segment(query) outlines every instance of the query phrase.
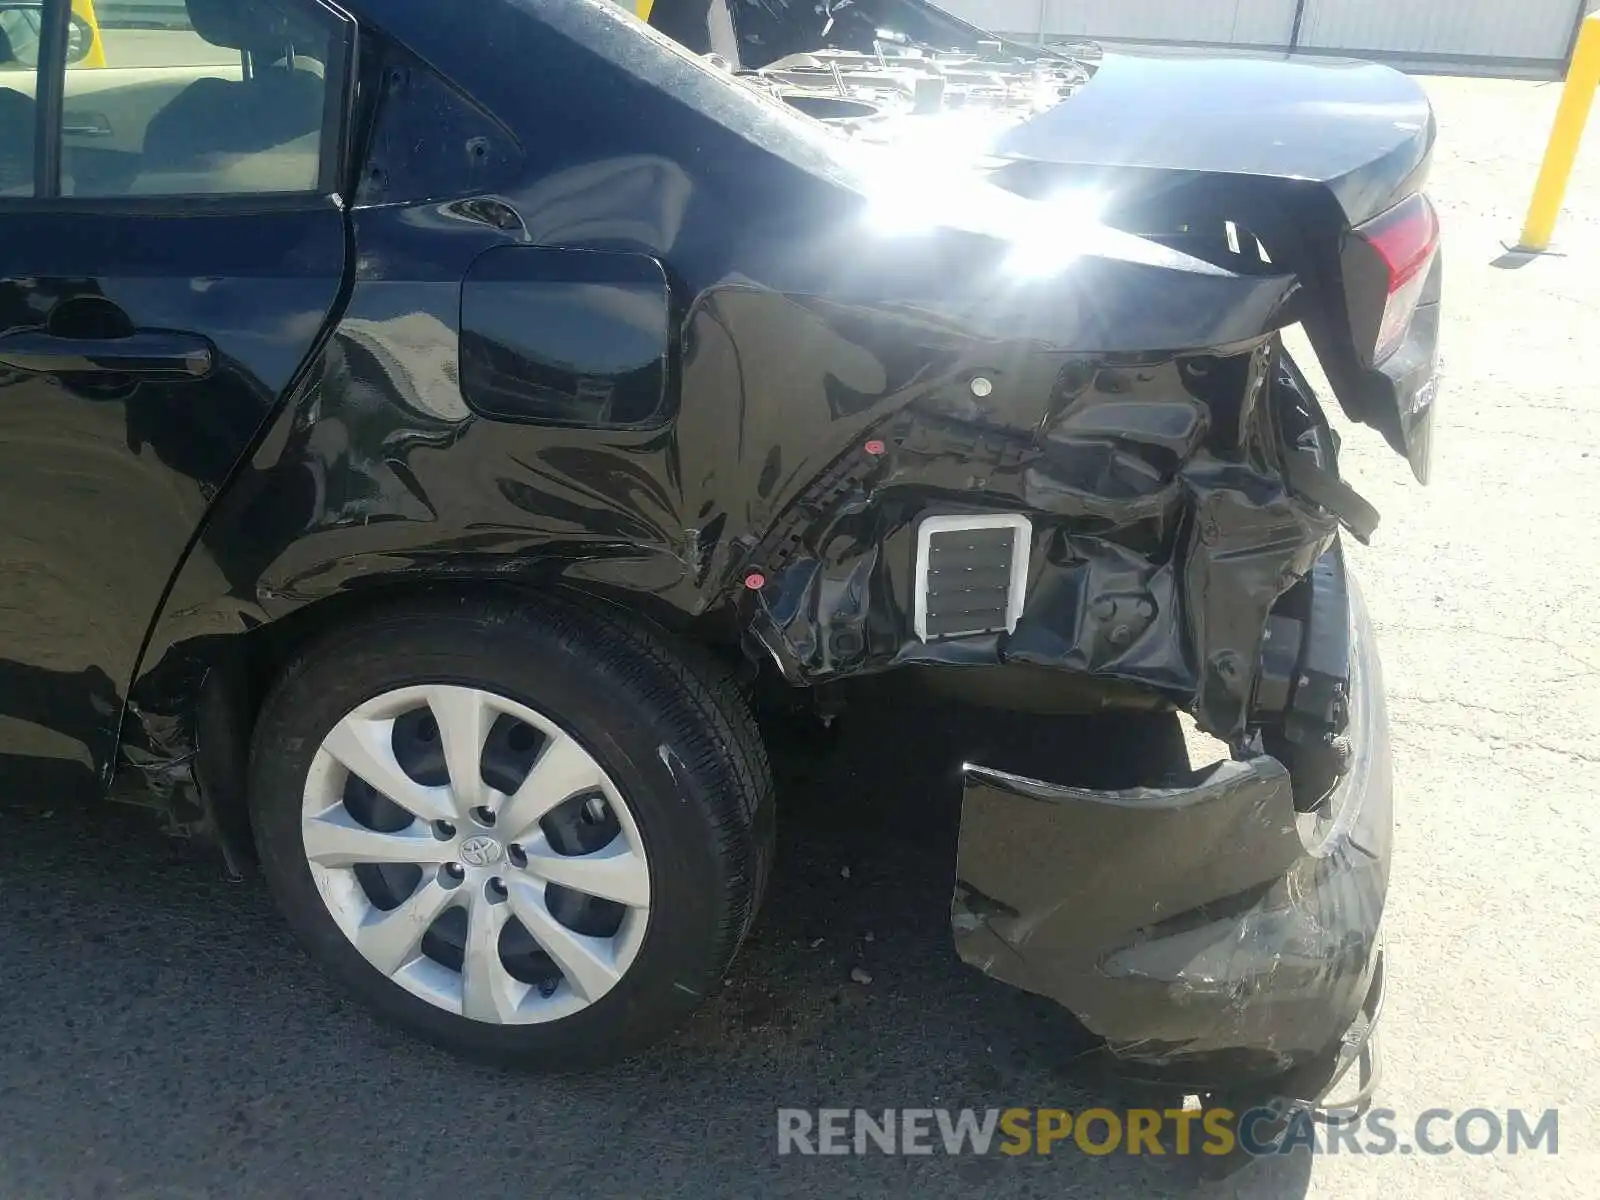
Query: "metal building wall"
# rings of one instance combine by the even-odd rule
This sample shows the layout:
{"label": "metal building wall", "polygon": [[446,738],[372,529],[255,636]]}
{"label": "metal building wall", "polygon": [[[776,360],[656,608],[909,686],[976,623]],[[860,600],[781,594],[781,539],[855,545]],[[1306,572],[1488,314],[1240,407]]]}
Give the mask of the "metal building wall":
{"label": "metal building wall", "polygon": [[[1431,60],[1559,66],[1565,61],[1583,0],[936,0],[946,8],[982,27],[1032,37],[1042,29],[1046,37],[1085,37],[1127,41],[1305,50],[1426,62]],[[1295,42],[1297,9],[1301,18]]]}
{"label": "metal building wall", "polygon": [[1581,0],[1412,0],[1404,3],[1387,0],[1307,0],[1301,47],[1320,50],[1375,51],[1384,53],[1475,58],[1552,60],[1565,58]]}
{"label": "metal building wall", "polygon": [[1037,32],[1043,13],[1047,36],[1084,36],[1102,38],[1270,46],[1287,45],[1297,0],[1042,0],[1013,0],[937,0],[944,8],[986,29],[1011,32]]}

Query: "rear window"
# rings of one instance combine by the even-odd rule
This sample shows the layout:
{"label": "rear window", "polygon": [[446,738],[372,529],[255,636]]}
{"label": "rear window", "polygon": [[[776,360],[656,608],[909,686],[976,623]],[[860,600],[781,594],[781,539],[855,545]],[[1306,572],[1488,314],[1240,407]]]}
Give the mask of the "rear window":
{"label": "rear window", "polygon": [[186,5],[180,0],[98,0],[94,8],[100,28],[106,63],[113,66],[137,66],[152,62],[165,66],[192,65],[223,65],[239,62],[240,52],[204,41],[191,27]]}
{"label": "rear window", "polygon": [[811,172],[853,187],[860,182],[854,159],[859,152],[852,144],[772,97],[742,83],[726,71],[697,56],[650,27],[622,5],[575,3],[571,0],[521,0],[551,26],[616,65],[759,146]]}
{"label": "rear window", "polygon": [[34,188],[34,157],[36,71],[40,23],[37,11],[0,10],[0,197],[30,196]]}

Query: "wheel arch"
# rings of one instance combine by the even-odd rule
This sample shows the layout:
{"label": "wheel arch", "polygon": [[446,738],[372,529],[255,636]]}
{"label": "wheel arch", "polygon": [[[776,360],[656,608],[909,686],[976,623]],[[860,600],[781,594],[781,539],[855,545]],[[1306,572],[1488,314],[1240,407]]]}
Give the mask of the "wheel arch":
{"label": "wheel arch", "polygon": [[251,740],[262,702],[279,673],[302,649],[339,628],[363,622],[382,610],[448,596],[496,597],[508,604],[535,604],[543,597],[577,598],[587,605],[602,605],[672,637],[697,644],[731,662],[739,655],[730,625],[718,615],[690,621],[678,609],[648,594],[554,580],[509,580],[478,576],[406,575],[364,577],[350,587],[242,622],[228,633],[195,635],[170,642],[154,662],[149,655],[131,686],[118,757],[126,786],[118,786],[118,796],[155,810],[166,832],[216,843],[232,873],[241,875],[255,856],[246,811],[246,782]]}
{"label": "wheel arch", "polygon": [[[385,607],[293,654],[264,699],[252,742],[247,789],[261,875],[300,944],[342,987],[378,1015],[460,1055],[551,1069],[595,1063],[633,1052],[676,1024],[721,981],[755,913],[773,854],[771,775],[764,746],[731,680],[692,644],[663,636],[638,619],[568,594],[518,606],[515,593],[446,588],[418,602]],[[544,1021],[524,1009],[532,991],[485,993],[488,977],[543,987],[549,975],[518,974],[507,959],[536,943],[583,1003]],[[565,829],[602,783],[620,817],[598,841],[568,838],[546,822],[570,803]],[[595,928],[574,924],[573,891],[651,911],[647,922]],[[356,876],[362,864],[391,862],[424,868],[397,885]],[[478,955],[478,1011],[468,1011],[468,954]],[[501,717],[536,726],[541,737],[519,744]],[[436,929],[434,921],[452,907],[470,910],[464,925]],[[509,913],[524,925],[520,950],[501,939]],[[620,876],[613,838],[625,831],[632,862]],[[453,903],[444,873],[473,885]],[[588,875],[549,872],[558,858],[580,868]],[[392,814],[374,810],[374,793],[391,798]],[[499,770],[518,770],[514,784],[489,770],[491,754]],[[437,964],[416,978],[419,953]],[[398,722],[421,718],[405,738]]]}

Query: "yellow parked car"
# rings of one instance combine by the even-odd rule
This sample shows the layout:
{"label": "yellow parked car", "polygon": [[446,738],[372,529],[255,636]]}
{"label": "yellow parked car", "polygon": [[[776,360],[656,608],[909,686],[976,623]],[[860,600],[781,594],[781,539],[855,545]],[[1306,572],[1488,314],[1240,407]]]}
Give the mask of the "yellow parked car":
{"label": "yellow parked car", "polygon": [[[103,67],[107,65],[101,32],[93,0],[73,0],[72,9],[75,19],[74,25],[86,34],[88,47],[78,65],[82,67],[95,68]],[[69,50],[69,60],[73,57]]]}
{"label": "yellow parked car", "polygon": [[[20,5],[0,9],[0,71],[32,70],[36,67],[42,22],[41,8],[36,5]],[[98,18],[92,0],[72,0],[73,23],[69,42],[68,63],[80,67],[105,67],[106,59]]]}

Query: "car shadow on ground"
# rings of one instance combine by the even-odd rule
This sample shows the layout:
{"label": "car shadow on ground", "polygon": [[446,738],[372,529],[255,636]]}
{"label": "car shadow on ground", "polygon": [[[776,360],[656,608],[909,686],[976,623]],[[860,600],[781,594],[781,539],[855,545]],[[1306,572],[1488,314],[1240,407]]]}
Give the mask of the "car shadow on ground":
{"label": "car shadow on ground", "polygon": [[1016,721],[977,711],[896,702],[849,711],[822,745],[788,727],[772,736],[781,800],[779,862],[761,919],[725,984],[678,1036],[640,1060],[584,1077],[529,1077],[463,1064],[384,1028],[334,994],[290,942],[259,882],[229,883],[211,856],[161,838],[138,811],[84,807],[80,778],[0,771],[3,1004],[0,1022],[0,1194],[15,1197],[567,1196],[1080,1195],[1301,1197],[1312,1170],[1304,1157],[1260,1162],[1221,1183],[1197,1183],[1193,1161],[1083,1155],[1068,1146],[1047,1157],[779,1157],[775,1130],[778,1107],[1084,1107],[1117,1102],[1074,1066],[1090,1040],[1061,1008],[986,979],[957,960],[947,930],[962,759],[1003,764],[1047,754],[1084,782],[1109,787],[1172,748],[1168,731],[1155,748],[1106,721]]}

